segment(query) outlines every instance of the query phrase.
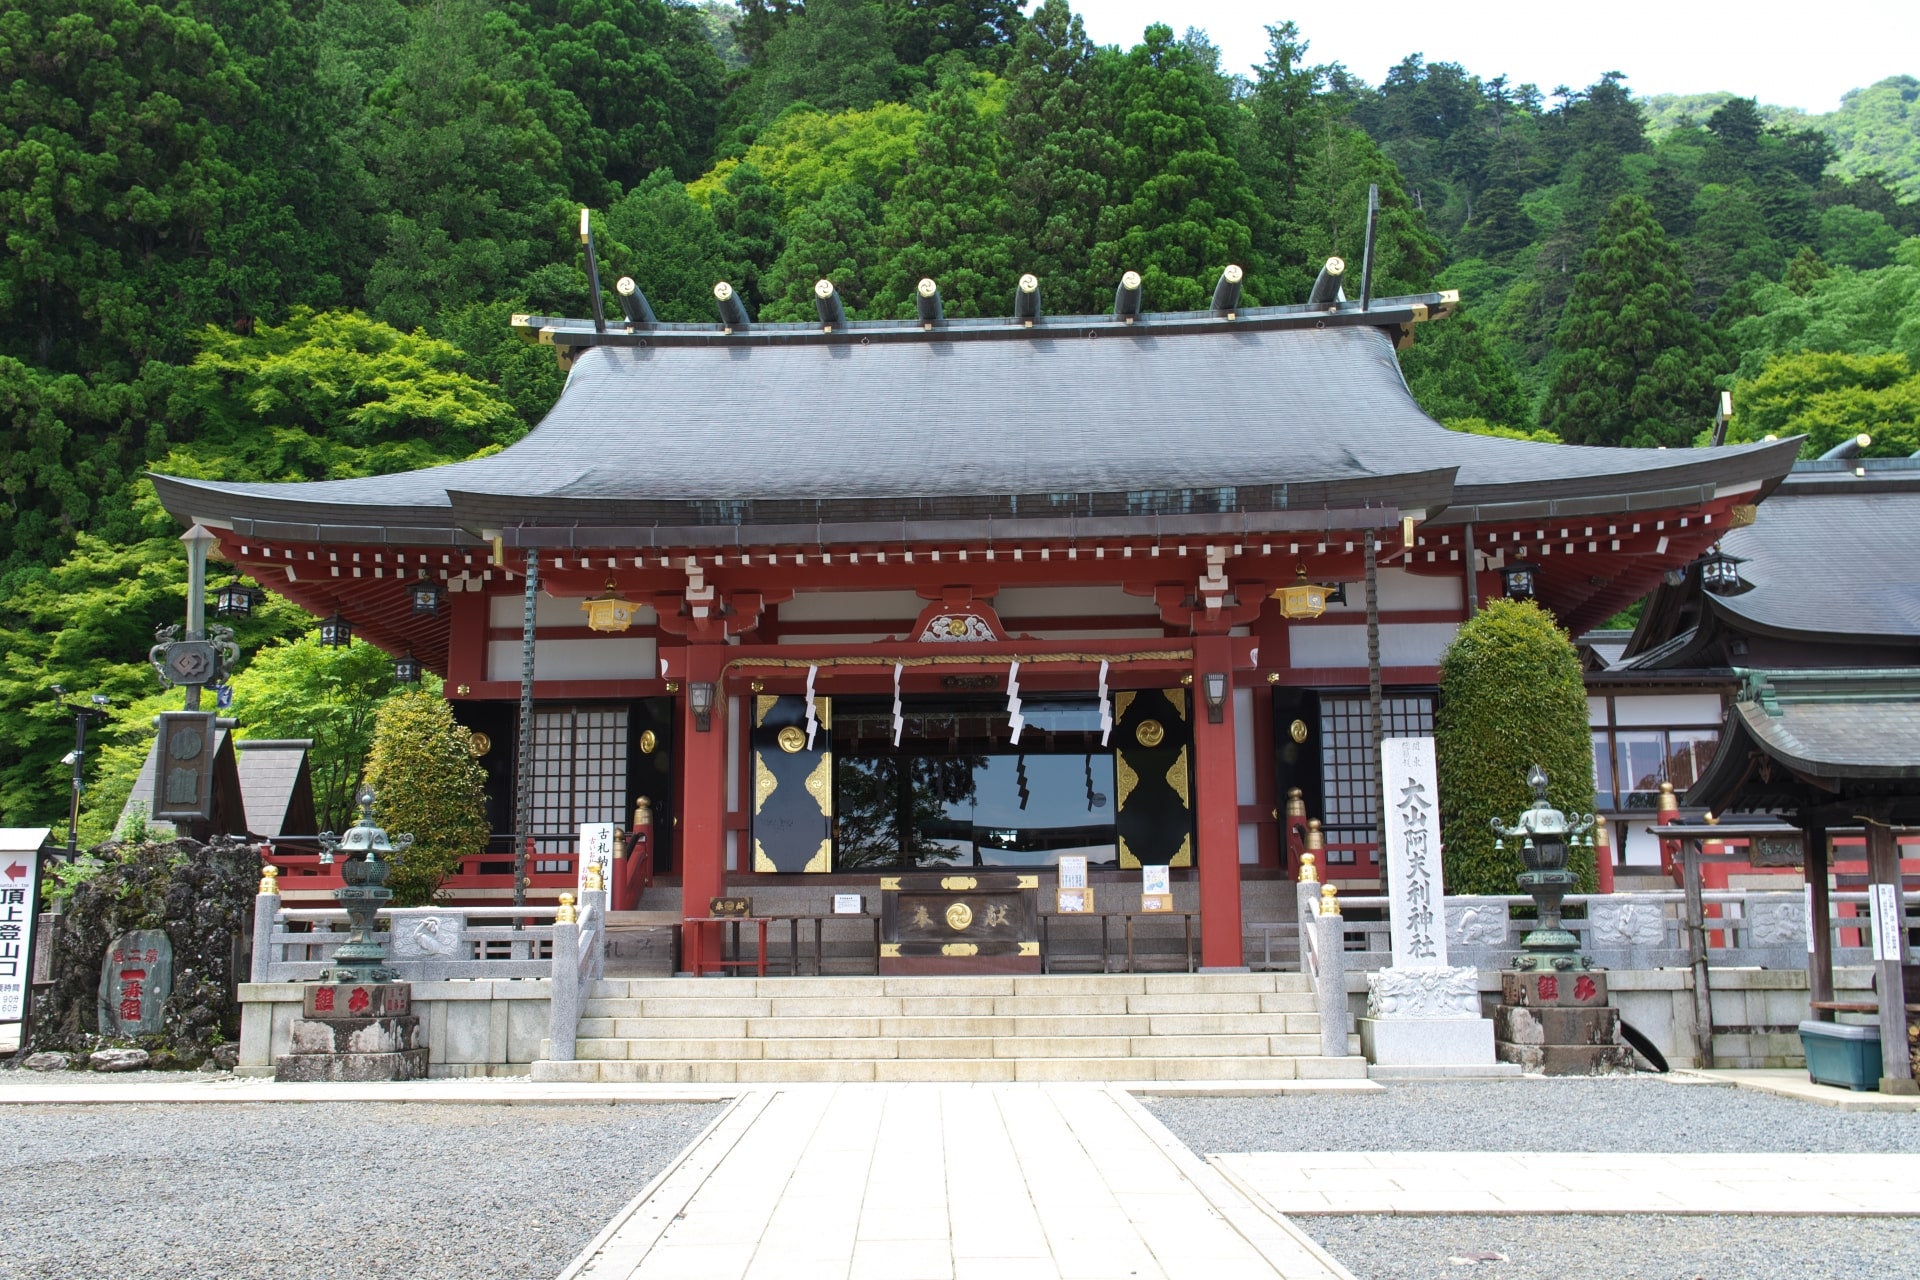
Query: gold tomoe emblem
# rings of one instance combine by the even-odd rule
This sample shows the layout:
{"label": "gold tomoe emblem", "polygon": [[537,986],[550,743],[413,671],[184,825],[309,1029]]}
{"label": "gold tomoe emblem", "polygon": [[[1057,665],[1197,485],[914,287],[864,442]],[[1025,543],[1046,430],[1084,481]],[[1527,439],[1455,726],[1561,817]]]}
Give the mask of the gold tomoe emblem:
{"label": "gold tomoe emblem", "polygon": [[1289,729],[1289,735],[1295,743],[1304,744],[1309,735],[1308,725],[1302,720],[1296,719],[1291,722]]}
{"label": "gold tomoe emblem", "polygon": [[658,746],[658,737],[654,730],[649,729],[643,731],[639,740],[639,748],[642,754],[652,754]]}
{"label": "gold tomoe emblem", "polygon": [[1149,748],[1157,747],[1164,740],[1165,734],[1163,726],[1157,720],[1149,719],[1141,722],[1136,729],[1136,738],[1141,746]]}
{"label": "gold tomoe emblem", "polygon": [[945,917],[950,927],[956,931],[965,931],[973,921],[973,914],[969,906],[963,902],[958,902],[949,906],[945,913]]}
{"label": "gold tomoe emblem", "polygon": [[794,726],[787,726],[779,731],[776,739],[779,746],[783,751],[790,754],[797,753],[803,749],[806,739],[804,731]]}

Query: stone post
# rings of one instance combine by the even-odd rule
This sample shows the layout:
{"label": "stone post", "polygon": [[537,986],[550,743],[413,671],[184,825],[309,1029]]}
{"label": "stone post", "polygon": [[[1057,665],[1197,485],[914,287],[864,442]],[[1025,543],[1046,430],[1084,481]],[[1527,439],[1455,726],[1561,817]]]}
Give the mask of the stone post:
{"label": "stone post", "polygon": [[557,1062],[574,1060],[580,1003],[579,976],[579,928],[571,894],[562,893],[553,931],[549,1048],[548,1060]]}
{"label": "stone post", "polygon": [[262,876],[256,898],[249,981],[257,983],[269,981],[270,966],[273,956],[272,934],[276,926],[281,900],[277,882],[278,868],[270,864],[262,867]]}
{"label": "stone post", "polygon": [[1339,911],[1335,885],[1328,883],[1322,886],[1315,916],[1317,948],[1317,966],[1316,989],[1321,1030],[1321,1055],[1327,1057],[1346,1057],[1348,1052],[1348,1030],[1349,1012],[1345,982],[1344,921]]}

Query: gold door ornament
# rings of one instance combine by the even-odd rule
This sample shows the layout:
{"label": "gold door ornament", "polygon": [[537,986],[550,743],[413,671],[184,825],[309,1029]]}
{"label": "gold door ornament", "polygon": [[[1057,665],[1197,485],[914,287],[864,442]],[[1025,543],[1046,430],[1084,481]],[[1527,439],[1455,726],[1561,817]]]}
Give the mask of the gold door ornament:
{"label": "gold door ornament", "polygon": [[1136,738],[1142,747],[1153,748],[1159,746],[1165,738],[1165,728],[1158,720],[1148,719],[1141,722],[1136,730]]}
{"label": "gold door ornament", "polygon": [[973,912],[966,902],[956,902],[949,906],[945,913],[945,918],[949,927],[957,932],[966,930],[971,924],[973,920]]}

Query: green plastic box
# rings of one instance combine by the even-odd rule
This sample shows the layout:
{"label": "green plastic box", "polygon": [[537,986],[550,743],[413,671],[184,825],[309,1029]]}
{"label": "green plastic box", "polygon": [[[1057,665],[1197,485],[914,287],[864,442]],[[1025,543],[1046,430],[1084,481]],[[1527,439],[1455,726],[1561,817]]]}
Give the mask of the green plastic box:
{"label": "green plastic box", "polygon": [[1809,1020],[1798,1024],[1810,1078],[1815,1082],[1860,1091],[1877,1090],[1882,1070],[1882,1055],[1878,1027]]}

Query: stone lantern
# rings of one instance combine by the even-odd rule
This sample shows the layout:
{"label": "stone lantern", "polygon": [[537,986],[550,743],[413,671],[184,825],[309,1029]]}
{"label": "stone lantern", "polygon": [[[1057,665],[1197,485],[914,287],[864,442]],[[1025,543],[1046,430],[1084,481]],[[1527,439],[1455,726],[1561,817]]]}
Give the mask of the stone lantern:
{"label": "stone lantern", "polygon": [[1522,954],[1515,961],[1515,969],[1550,971],[1585,970],[1590,961],[1579,953],[1579,939],[1562,926],[1562,900],[1578,879],[1566,866],[1571,849],[1592,846],[1593,816],[1589,814],[1570,820],[1547,801],[1548,775],[1536,764],[1529,772],[1527,780],[1536,798],[1512,827],[1495,817],[1490,824],[1498,837],[1495,848],[1503,851],[1507,838],[1521,841],[1519,853],[1526,869],[1518,875],[1519,886],[1535,900],[1538,924],[1521,941]]}
{"label": "stone lantern", "polygon": [[335,952],[320,981],[330,983],[384,983],[396,980],[398,973],[386,964],[386,948],[376,935],[376,913],[392,898],[392,891],[384,886],[391,869],[390,858],[411,846],[414,837],[408,833],[390,838],[385,830],[376,825],[372,816],[375,796],[371,788],[362,788],[355,798],[361,809],[360,821],[339,838],[327,831],[318,837],[324,851],[323,864],[344,857],[341,873],[345,885],[334,893],[349,918],[349,937]]}

